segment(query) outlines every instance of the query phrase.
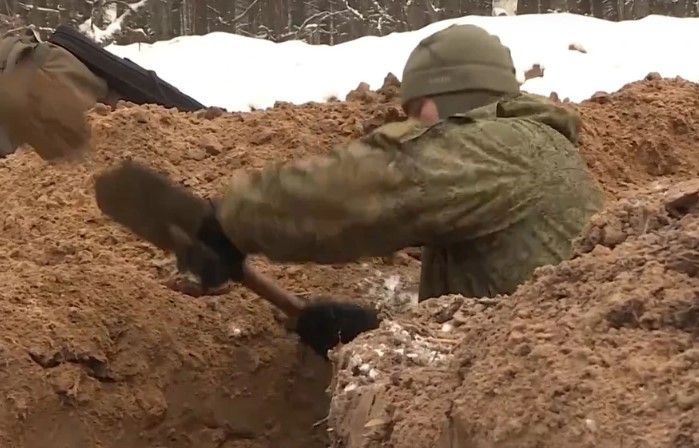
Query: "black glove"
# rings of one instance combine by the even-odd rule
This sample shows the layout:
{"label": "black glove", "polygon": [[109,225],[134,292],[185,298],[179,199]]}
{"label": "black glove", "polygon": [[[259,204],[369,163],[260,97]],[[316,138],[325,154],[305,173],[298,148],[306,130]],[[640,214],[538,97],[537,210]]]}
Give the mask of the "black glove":
{"label": "black glove", "polygon": [[225,234],[217,217],[216,206],[212,203],[208,213],[204,218],[198,230],[195,241],[184,250],[177,254],[177,262],[178,270],[190,272],[198,277],[204,290],[218,287],[230,280],[241,281],[243,277],[243,267],[247,256],[235,247]]}
{"label": "black glove", "polygon": [[296,322],[296,332],[300,338],[301,342],[310,347],[324,359],[328,360],[327,352],[341,342],[346,345],[361,333],[378,328],[380,322],[377,313],[374,309],[362,307],[355,304],[322,300],[318,302],[308,304],[302,311]]}

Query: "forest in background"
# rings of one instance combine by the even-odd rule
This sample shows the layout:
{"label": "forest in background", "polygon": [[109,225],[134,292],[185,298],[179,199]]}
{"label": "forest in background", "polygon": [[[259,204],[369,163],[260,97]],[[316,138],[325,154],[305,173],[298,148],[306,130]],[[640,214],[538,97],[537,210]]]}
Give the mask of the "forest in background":
{"label": "forest in background", "polygon": [[152,42],[187,35],[201,35],[218,31],[268,39],[274,41],[303,40],[311,44],[336,44],[367,35],[381,36],[394,32],[416,30],[436,21],[468,15],[500,15],[566,12],[597,17],[612,21],[638,19],[653,14],[681,17],[699,17],[699,0],[1,0],[0,5],[0,27],[3,32],[21,24],[32,24],[44,38],[60,24],[69,24],[92,36],[101,44],[118,43]]}

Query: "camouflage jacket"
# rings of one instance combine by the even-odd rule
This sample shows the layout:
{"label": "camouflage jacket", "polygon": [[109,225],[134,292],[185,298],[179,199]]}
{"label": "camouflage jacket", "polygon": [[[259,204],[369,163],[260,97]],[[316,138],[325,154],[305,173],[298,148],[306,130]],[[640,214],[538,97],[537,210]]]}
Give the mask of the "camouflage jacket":
{"label": "camouflage jacket", "polygon": [[273,261],[331,263],[354,261],[361,257],[384,256],[407,246],[423,246],[420,300],[454,292],[475,298],[513,292],[538,266],[557,263],[570,256],[571,240],[578,235],[589,218],[603,206],[603,195],[577,150],[579,118],[574,112],[534,95],[520,94],[462,115],[450,117],[430,126],[412,120],[384,125],[367,136],[337,148],[325,156],[270,166],[255,172],[240,172],[234,176],[220,208],[220,218],[226,234],[243,252],[265,255]]}

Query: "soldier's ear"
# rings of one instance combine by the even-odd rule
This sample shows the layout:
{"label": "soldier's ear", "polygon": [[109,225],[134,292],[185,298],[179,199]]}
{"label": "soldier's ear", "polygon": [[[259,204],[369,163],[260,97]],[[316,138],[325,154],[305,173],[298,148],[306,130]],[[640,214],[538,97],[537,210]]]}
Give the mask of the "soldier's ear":
{"label": "soldier's ear", "polygon": [[418,119],[422,108],[422,105],[426,98],[415,98],[405,103],[402,106],[405,113],[408,117]]}
{"label": "soldier's ear", "polygon": [[408,117],[430,124],[436,123],[439,119],[439,112],[436,104],[432,99],[425,97],[411,99],[409,102],[403,105],[403,109]]}
{"label": "soldier's ear", "polygon": [[439,110],[436,103],[432,99],[426,98],[422,100],[419,113],[415,118],[425,123],[430,125],[434,124],[439,121],[440,117],[439,114]]}

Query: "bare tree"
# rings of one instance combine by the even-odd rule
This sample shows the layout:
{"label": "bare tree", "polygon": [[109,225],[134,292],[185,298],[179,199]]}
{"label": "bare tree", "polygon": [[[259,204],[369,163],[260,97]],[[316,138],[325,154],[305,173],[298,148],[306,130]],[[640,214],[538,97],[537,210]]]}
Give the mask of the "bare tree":
{"label": "bare tree", "polygon": [[336,44],[367,35],[381,36],[396,32],[415,30],[437,21],[468,15],[506,15],[557,12],[569,12],[613,20],[639,19],[653,13],[681,17],[699,17],[699,0],[1,0],[0,13],[10,20],[33,24],[42,35],[47,35],[60,24],[70,24],[102,44],[116,43],[151,42],[186,35],[199,35],[219,31],[278,41],[300,39],[312,44]]}

